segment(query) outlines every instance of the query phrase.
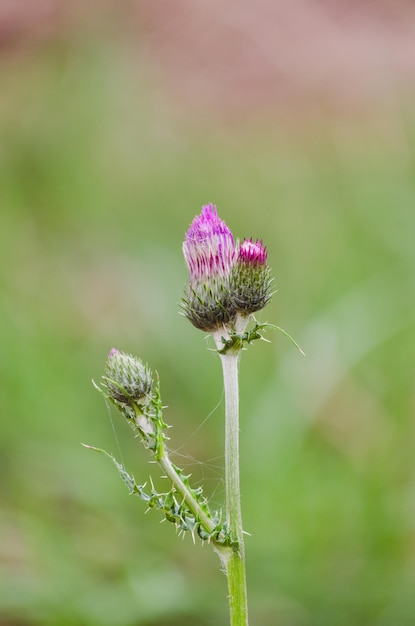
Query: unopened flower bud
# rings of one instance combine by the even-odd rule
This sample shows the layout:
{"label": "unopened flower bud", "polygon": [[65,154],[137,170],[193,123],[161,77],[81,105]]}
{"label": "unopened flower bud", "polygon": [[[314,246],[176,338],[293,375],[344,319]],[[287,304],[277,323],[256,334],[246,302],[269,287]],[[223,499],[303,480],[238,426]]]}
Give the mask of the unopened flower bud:
{"label": "unopened flower bud", "polygon": [[216,207],[211,204],[203,206],[201,214],[194,219],[187,232],[183,247],[183,253],[189,272],[189,280],[183,300],[183,308],[186,316],[195,327],[208,332],[212,332],[222,326],[234,320],[236,313],[231,301],[229,290],[229,277],[236,258],[236,249],[233,236],[226,223],[218,217]]}
{"label": "unopened flower bud", "polygon": [[117,403],[131,407],[134,405],[143,406],[148,403],[152,387],[152,379],[150,370],[141,360],[128,354],[121,352],[116,349],[112,349],[109,354],[107,360],[104,379],[106,391],[110,399]]}
{"label": "unopened flower bud", "polygon": [[243,316],[247,316],[263,308],[269,301],[271,297],[271,282],[270,269],[267,263],[267,251],[260,239],[253,242],[252,238],[242,242],[239,247],[237,259],[232,269],[230,284],[230,291],[233,305],[238,313]]}

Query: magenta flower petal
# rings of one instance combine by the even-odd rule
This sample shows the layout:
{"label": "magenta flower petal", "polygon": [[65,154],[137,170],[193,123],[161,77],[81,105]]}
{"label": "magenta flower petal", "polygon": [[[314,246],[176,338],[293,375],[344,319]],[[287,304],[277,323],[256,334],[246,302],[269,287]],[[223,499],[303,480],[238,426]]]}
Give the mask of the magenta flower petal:
{"label": "magenta flower petal", "polygon": [[235,262],[236,252],[233,235],[226,224],[217,214],[216,206],[209,204],[203,206],[201,214],[195,218],[188,229],[183,247],[183,252],[190,274],[190,280],[208,279],[218,276],[226,276]]}
{"label": "magenta flower petal", "polygon": [[262,241],[258,240],[257,239],[254,243],[251,237],[249,240],[245,239],[240,246],[239,251],[238,257],[238,261],[249,264],[266,265],[267,261],[267,249],[263,245]]}

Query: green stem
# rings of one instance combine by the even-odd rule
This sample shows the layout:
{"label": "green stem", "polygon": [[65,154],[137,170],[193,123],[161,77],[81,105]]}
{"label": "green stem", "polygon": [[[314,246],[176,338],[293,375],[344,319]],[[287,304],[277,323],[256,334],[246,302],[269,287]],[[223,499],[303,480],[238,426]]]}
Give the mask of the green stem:
{"label": "green stem", "polygon": [[226,517],[229,528],[241,546],[243,540],[242,529],[242,521],[240,501],[239,456],[239,414],[238,381],[238,362],[239,358],[238,354],[232,353],[221,355],[224,382],[225,398],[225,472],[226,494]]}
{"label": "green stem", "polygon": [[163,455],[158,462],[170,480],[189,508],[199,519],[207,532],[210,533],[215,530],[215,524],[204,511],[195,499],[191,492],[177,473],[166,452],[164,451]]}
{"label": "green stem", "polygon": [[225,566],[228,582],[230,621],[231,626],[248,626],[247,599],[246,587],[245,566],[244,557],[237,553],[233,552]]}
{"label": "green stem", "polygon": [[[164,472],[192,513],[199,519],[207,533],[212,533],[215,529],[215,523],[203,509],[197,501],[189,488],[185,483],[170,460],[167,449],[164,444],[164,439],[162,435],[158,439],[156,462],[160,465]],[[141,430],[147,434],[150,440],[154,439],[158,436],[153,425],[149,427],[148,422],[148,418],[144,417],[146,431],[142,425]],[[142,419],[143,415],[136,410],[137,421]],[[216,544],[217,542],[213,539],[215,549],[220,550]],[[147,447],[150,447],[146,439]]]}
{"label": "green stem", "polygon": [[239,464],[239,407],[238,370],[239,352],[231,352],[220,355],[223,370],[225,397],[225,472],[226,494],[226,521],[233,540],[237,543],[238,549],[230,553],[227,559],[223,561],[228,580],[230,615],[230,626],[248,626],[246,583],[243,534],[240,495]]}

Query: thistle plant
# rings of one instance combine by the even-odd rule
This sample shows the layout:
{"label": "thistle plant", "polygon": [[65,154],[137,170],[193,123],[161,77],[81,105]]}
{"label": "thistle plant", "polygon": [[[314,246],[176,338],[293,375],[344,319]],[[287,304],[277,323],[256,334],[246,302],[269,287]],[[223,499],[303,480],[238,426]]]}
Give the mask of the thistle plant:
{"label": "thistle plant", "polygon": [[192,222],[186,234],[183,251],[189,274],[181,305],[184,316],[197,328],[211,335],[222,364],[225,398],[225,511],[212,511],[201,487],[192,487],[188,476],[171,461],[168,446],[167,425],[164,420],[158,375],[138,358],[114,349],[110,350],[101,384],[96,386],[108,402],[113,404],[124,417],[161,469],[170,484],[165,492],[157,491],[152,482],[140,485],[113,456],[101,449],[85,446],[106,455],[114,463],[131,494],[136,495],[146,503],[148,508],[158,508],[168,521],[174,524],[179,534],[189,531],[191,535],[211,544],[218,555],[227,578],[231,626],[247,626],[248,620],[243,528],[240,498],[239,457],[239,413],[238,364],[243,349],[255,340],[263,338],[263,331],[267,328],[279,329],[291,339],[289,335],[277,326],[258,323],[253,315],[270,301],[272,280],[267,262],[267,251],[261,240],[244,239],[241,243],[235,239],[225,222],[219,218],[215,205],[207,204]]}

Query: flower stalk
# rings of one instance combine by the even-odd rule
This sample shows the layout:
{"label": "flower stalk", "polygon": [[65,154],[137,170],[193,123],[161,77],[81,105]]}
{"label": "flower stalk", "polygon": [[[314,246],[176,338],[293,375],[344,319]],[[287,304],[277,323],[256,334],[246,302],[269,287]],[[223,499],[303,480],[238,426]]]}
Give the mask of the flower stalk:
{"label": "flower stalk", "polygon": [[248,618],[244,544],[241,507],[239,461],[239,405],[238,368],[241,351],[245,344],[262,337],[259,331],[262,327],[256,323],[253,330],[245,332],[254,312],[261,310],[271,298],[271,279],[267,259],[267,252],[261,241],[250,238],[236,243],[227,225],[219,218],[214,205],[206,205],[199,216],[194,219],[187,233],[183,248],[184,255],[189,271],[189,280],[183,300],[183,308],[186,316],[196,328],[212,333],[222,364],[225,398],[225,480],[226,502],[226,529],[235,548],[224,564],[228,580],[230,619],[231,626],[248,626]]}
{"label": "flower stalk", "polygon": [[98,448],[85,446],[104,454],[113,462],[131,494],[136,495],[151,508],[159,509],[181,534],[187,531],[205,541],[210,542],[220,558],[228,583],[228,594],[231,626],[248,626],[248,616],[244,540],[241,505],[239,454],[239,404],[238,371],[242,350],[256,339],[262,339],[262,330],[272,326],[292,338],[279,327],[258,323],[253,316],[270,301],[272,280],[267,262],[267,251],[261,240],[245,239],[241,243],[235,239],[225,222],[219,218],[215,206],[208,204],[203,207],[200,215],[195,217],[187,232],[183,247],[183,253],[189,272],[189,278],[182,301],[183,314],[197,328],[212,335],[222,364],[225,400],[225,512],[211,512],[201,487],[193,488],[184,472],[171,461],[166,443],[168,426],[164,421],[158,376],[134,356],[112,349],[108,355],[105,372],[100,385],[95,385],[104,396],[126,419],[169,481],[170,488],[164,493],[157,492],[150,478],[150,489],[146,484],[140,485],[112,455]]}
{"label": "flower stalk", "polygon": [[226,570],[228,582],[230,619],[231,626],[244,626],[248,624],[247,598],[245,567],[245,557],[241,505],[239,465],[239,403],[238,376],[239,352],[220,355],[223,373],[225,397],[225,477],[226,499],[226,518],[227,526],[230,536],[237,547],[230,557],[226,565]]}

